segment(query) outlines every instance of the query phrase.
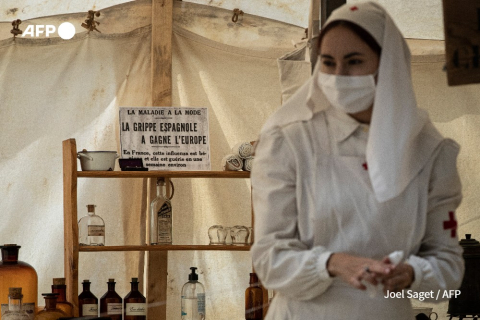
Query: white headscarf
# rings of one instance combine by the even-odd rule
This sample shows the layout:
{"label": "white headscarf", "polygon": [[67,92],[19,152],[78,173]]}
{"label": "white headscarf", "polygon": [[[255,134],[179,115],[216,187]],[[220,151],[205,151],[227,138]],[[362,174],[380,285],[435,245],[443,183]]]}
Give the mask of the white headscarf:
{"label": "white headscarf", "polygon": [[[323,27],[336,20],[344,20],[349,21],[363,28],[375,39],[382,49],[373,111],[370,127],[366,153],[369,175],[376,198],[380,202],[384,202],[394,198],[402,192],[423,167],[442,138],[440,134],[434,129],[426,112],[417,108],[410,72],[410,51],[403,37],[390,16],[379,4],[371,2],[344,5],[333,12]],[[318,75],[320,63],[318,62],[310,80],[301,87],[294,96],[290,99],[270,118],[262,129],[262,133],[273,127],[279,126],[296,121],[309,120],[315,113],[327,108],[329,104],[318,85],[316,79]],[[429,134],[426,140],[419,137],[420,132],[427,127]],[[305,103],[299,105],[299,99],[303,99]]]}

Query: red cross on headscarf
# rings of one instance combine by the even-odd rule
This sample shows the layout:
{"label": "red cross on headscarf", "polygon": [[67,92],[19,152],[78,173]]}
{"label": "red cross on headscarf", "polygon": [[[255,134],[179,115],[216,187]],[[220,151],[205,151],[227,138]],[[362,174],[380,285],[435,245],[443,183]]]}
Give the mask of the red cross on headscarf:
{"label": "red cross on headscarf", "polygon": [[366,172],[368,170],[368,166],[367,162],[364,162],[362,165],[362,166]]}
{"label": "red cross on headscarf", "polygon": [[353,6],[349,9],[352,11],[354,11],[358,10],[358,7],[357,6]]}
{"label": "red cross on headscarf", "polygon": [[456,235],[457,221],[455,220],[454,213],[455,212],[451,211],[449,213],[449,220],[443,221],[443,229],[446,230],[451,229],[451,237],[456,237]]}

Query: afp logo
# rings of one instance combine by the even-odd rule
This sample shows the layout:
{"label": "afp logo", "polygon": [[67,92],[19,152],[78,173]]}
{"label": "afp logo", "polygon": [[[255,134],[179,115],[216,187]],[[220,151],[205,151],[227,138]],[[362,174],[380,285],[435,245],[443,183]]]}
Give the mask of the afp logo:
{"label": "afp logo", "polygon": [[39,37],[43,34],[45,34],[45,37],[49,37],[53,34],[57,31],[59,35],[62,39],[67,40],[72,39],[75,34],[75,28],[73,24],[68,22],[63,22],[58,28],[58,32],[54,25],[28,25],[26,29],[22,34],[22,37],[30,36],[31,37]]}

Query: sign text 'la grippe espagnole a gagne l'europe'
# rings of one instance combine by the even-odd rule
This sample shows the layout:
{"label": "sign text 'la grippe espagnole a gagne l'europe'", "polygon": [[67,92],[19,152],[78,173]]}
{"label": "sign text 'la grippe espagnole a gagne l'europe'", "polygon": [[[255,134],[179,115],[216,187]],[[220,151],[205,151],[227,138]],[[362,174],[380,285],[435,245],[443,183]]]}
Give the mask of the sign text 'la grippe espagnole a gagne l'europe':
{"label": "sign text 'la grippe espagnole a gagne l'europe'", "polygon": [[142,158],[144,166],[151,170],[187,171],[210,170],[210,158],[208,108],[170,107],[121,107],[119,113],[121,149],[121,158]]}

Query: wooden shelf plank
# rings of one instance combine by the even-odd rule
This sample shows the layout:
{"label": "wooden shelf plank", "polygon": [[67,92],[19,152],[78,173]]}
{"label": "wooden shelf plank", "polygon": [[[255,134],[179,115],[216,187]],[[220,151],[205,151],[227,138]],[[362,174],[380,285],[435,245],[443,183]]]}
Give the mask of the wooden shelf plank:
{"label": "wooden shelf plank", "polygon": [[250,172],[246,171],[77,171],[77,178],[154,178],[158,177],[173,178],[250,178]]}
{"label": "wooden shelf plank", "polygon": [[191,250],[208,251],[249,251],[251,246],[218,245],[159,245],[155,246],[141,245],[131,245],[127,246],[79,246],[79,252],[95,252],[118,251],[187,251]]}

